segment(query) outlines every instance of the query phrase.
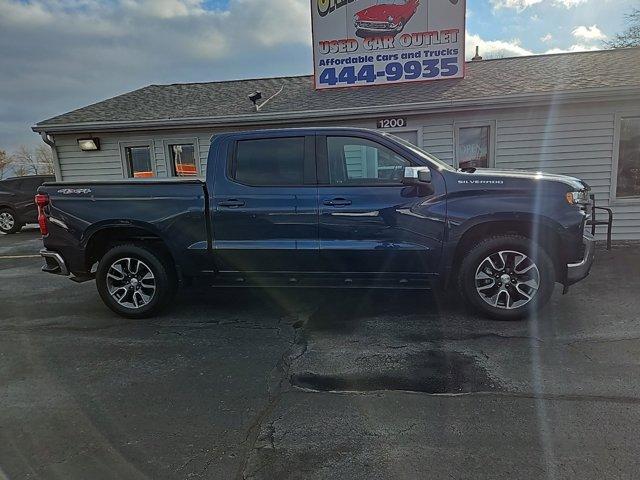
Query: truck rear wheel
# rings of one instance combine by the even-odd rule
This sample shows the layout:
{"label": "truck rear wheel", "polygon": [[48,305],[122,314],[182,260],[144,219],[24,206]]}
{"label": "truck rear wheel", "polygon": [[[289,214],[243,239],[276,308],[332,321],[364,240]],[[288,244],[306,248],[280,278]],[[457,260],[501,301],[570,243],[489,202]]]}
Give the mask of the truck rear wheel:
{"label": "truck rear wheel", "polygon": [[104,303],[117,314],[129,318],[148,318],[160,312],[172,298],[176,290],[177,282],[168,258],[153,249],[146,246],[133,244],[113,246],[100,260],[96,274],[96,283],[98,291]]}
{"label": "truck rear wheel", "polygon": [[494,236],[482,241],[465,256],[460,268],[458,285],[466,301],[475,309],[492,318],[500,320],[516,320],[527,316],[545,306],[552,295],[555,283],[555,272],[554,265],[548,253],[532,240],[518,234]]}

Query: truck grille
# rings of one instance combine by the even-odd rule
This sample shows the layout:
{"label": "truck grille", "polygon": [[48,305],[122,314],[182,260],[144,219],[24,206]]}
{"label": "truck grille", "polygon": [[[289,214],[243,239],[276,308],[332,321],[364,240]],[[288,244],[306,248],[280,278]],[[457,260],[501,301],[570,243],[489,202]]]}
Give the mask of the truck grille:
{"label": "truck grille", "polygon": [[375,30],[388,30],[389,28],[389,24],[385,22],[374,22],[362,21],[356,23],[356,27],[360,29]]}

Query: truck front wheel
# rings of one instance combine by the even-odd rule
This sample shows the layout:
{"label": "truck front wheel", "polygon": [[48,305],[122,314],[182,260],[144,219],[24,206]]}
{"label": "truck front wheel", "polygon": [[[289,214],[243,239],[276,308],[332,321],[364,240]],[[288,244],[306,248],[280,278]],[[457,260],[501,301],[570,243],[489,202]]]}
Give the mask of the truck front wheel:
{"label": "truck front wheel", "polygon": [[531,239],[514,234],[494,236],[482,241],[467,253],[461,264],[458,285],[466,301],[475,309],[492,318],[502,320],[516,320],[531,314],[546,305],[552,295],[555,283],[555,274],[554,265],[548,253]]}
{"label": "truck front wheel", "polygon": [[98,291],[104,303],[117,314],[129,318],[145,318],[155,315],[171,300],[175,292],[177,284],[173,270],[168,263],[169,259],[153,249],[143,245],[127,244],[113,247],[100,260],[96,274],[96,283]]}

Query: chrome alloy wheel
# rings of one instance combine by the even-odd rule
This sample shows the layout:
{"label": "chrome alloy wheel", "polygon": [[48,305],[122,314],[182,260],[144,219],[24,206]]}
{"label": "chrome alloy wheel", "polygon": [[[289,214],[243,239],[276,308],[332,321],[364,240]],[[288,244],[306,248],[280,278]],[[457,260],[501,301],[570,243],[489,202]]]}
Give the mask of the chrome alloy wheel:
{"label": "chrome alloy wheel", "polygon": [[475,278],[475,284],[477,292],[484,301],[491,306],[503,309],[515,309],[526,305],[535,297],[540,285],[540,273],[537,266],[533,260],[523,253],[511,250],[503,250],[490,255],[482,261],[476,271]]}
{"label": "chrome alloy wheel", "polygon": [[3,212],[1,213],[0,214],[0,229],[6,231],[8,231],[12,229],[15,225],[15,219],[13,215],[11,213],[7,212]]}
{"label": "chrome alloy wheel", "polygon": [[109,268],[106,277],[107,286],[109,293],[119,304],[128,308],[137,309],[143,307],[149,303],[155,295],[156,289],[156,280],[152,271],[148,265],[142,261],[135,258],[122,258],[115,261]]}

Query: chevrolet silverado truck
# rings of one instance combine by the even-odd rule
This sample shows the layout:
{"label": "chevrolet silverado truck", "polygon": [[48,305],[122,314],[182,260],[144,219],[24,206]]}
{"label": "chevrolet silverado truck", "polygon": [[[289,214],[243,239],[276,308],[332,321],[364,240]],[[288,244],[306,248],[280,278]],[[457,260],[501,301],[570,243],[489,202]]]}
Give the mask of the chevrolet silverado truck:
{"label": "chevrolet silverado truck", "polygon": [[594,258],[594,239],[584,231],[589,205],[589,185],[572,177],[532,172],[483,169],[456,169],[417,147],[390,134],[363,129],[335,128],[309,128],[237,132],[215,135],[211,140],[205,179],[139,179],[112,181],[46,183],[35,198],[43,241],[44,271],[80,281],[95,279],[100,296],[108,307],[124,317],[141,318],[154,315],[170,302],[179,285],[376,288],[456,290],[473,309],[491,318],[507,320],[525,317],[547,304],[557,282],[566,288],[587,276]]}

